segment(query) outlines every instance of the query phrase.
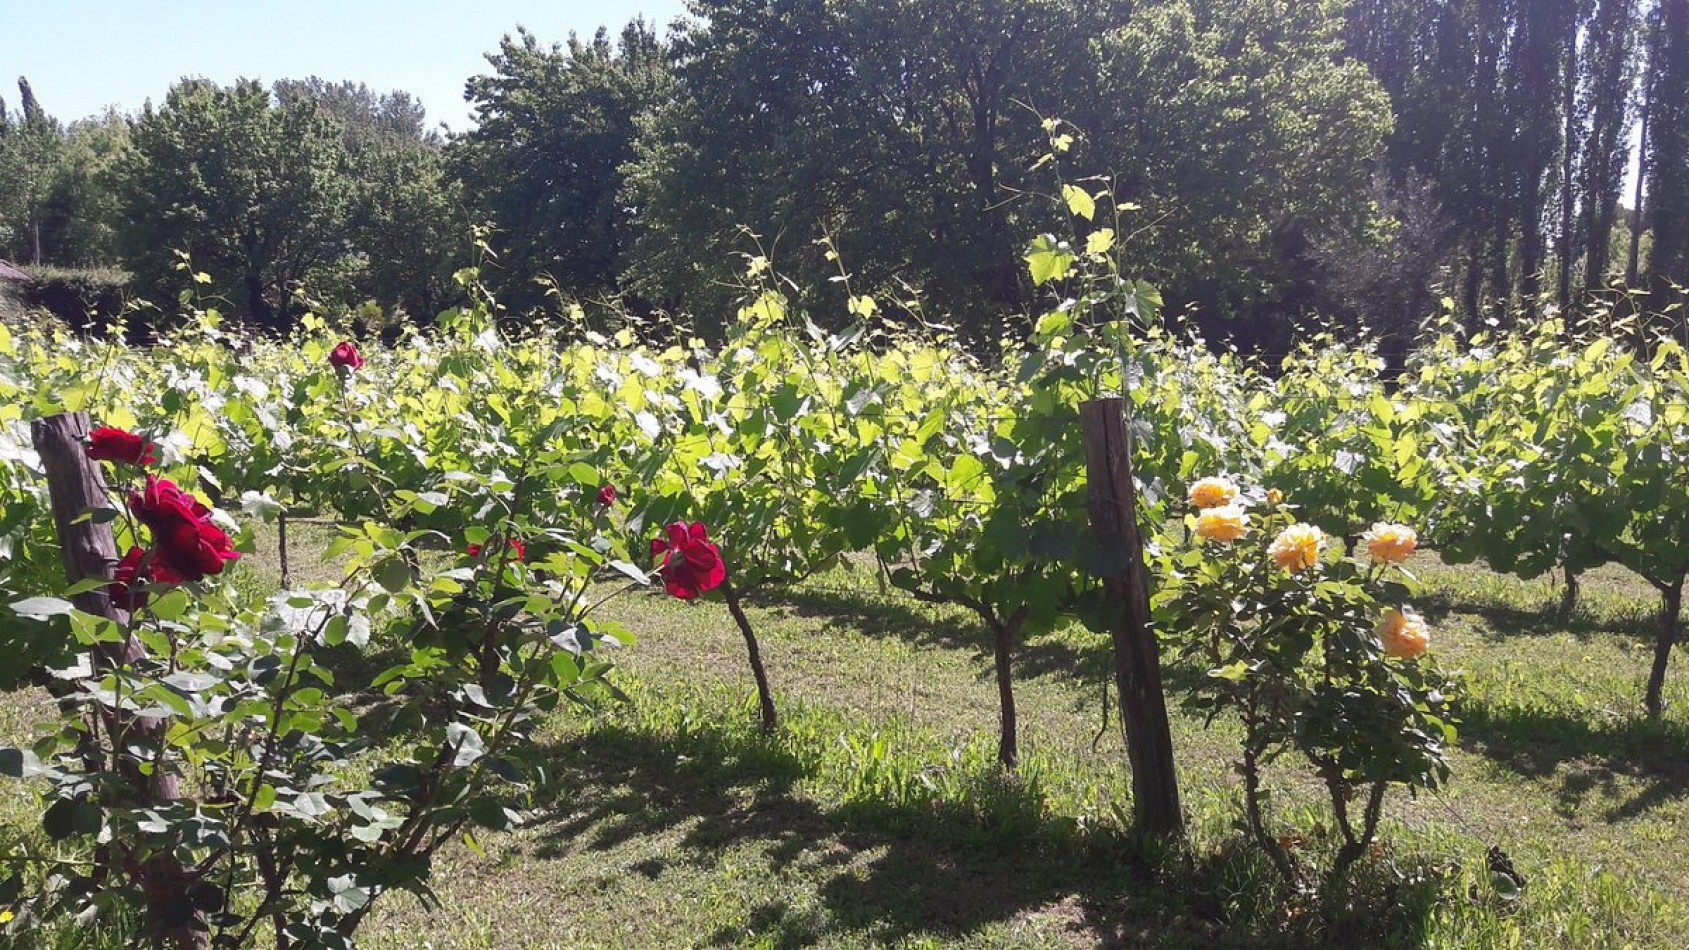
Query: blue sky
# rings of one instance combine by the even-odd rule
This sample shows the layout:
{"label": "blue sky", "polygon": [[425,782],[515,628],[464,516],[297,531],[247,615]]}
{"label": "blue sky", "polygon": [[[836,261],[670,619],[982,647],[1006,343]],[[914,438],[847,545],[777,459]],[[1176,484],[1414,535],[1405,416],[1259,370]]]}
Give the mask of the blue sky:
{"label": "blue sky", "polygon": [[602,24],[614,31],[639,14],[663,27],[685,13],[683,0],[487,0],[439,2],[416,0],[268,0],[170,0],[144,3],[137,0],[0,0],[0,92],[10,108],[17,108],[16,76],[27,76],[46,111],[66,122],[99,112],[109,105],[134,112],[149,98],[158,103],[171,84],[184,75],[198,75],[225,84],[243,76],[269,81],[310,76],[362,82],[379,92],[402,89],[423,100],[432,126],[444,122],[457,131],[469,126],[469,113],[461,95],[466,78],[487,71],[484,54],[495,49],[501,37],[523,24],[544,43],[563,41],[572,30],[588,36]]}

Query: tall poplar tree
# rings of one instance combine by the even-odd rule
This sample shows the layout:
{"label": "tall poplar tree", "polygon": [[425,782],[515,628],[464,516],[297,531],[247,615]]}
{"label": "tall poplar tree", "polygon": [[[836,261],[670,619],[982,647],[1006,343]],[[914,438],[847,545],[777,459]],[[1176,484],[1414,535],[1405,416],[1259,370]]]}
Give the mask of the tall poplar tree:
{"label": "tall poplar tree", "polygon": [[1660,312],[1668,302],[1682,299],[1675,287],[1689,284],[1689,0],[1658,0],[1652,37],[1647,88],[1650,138],[1646,169],[1648,194],[1645,219],[1653,237],[1648,273],[1655,296],[1650,308]]}
{"label": "tall poplar tree", "polygon": [[1596,0],[1586,32],[1579,64],[1578,120],[1584,134],[1579,147],[1578,185],[1581,212],[1578,229],[1583,241],[1583,285],[1586,290],[1598,290],[1605,285],[1610,266],[1610,245],[1630,153],[1629,135],[1636,112],[1635,84],[1640,71],[1641,3],[1637,0]]}

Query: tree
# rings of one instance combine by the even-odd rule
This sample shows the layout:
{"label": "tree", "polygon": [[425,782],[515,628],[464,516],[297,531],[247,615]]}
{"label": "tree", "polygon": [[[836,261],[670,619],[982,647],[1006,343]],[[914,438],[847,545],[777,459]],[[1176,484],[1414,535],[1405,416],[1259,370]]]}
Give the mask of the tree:
{"label": "tree", "polygon": [[102,267],[116,263],[115,237],[121,213],[113,186],[113,174],[129,145],[129,127],[123,116],[113,110],[98,116],[73,122],[67,130],[44,207],[42,221],[44,258],[52,263],[72,267]]}
{"label": "tree", "polygon": [[344,259],[337,291],[347,304],[371,300],[420,318],[432,318],[453,293],[452,273],[467,262],[471,224],[458,185],[448,177],[442,137],[426,128],[423,104],[402,90],[379,95],[360,82],[330,83],[315,77],[304,80],[282,80],[273,87],[281,105],[312,103],[338,120],[346,153],[350,192],[345,237],[352,252]]}
{"label": "tree", "polygon": [[1581,62],[1578,107],[1584,127],[1578,187],[1581,199],[1579,230],[1584,240],[1584,289],[1597,290],[1604,286],[1611,262],[1611,242],[1629,154],[1628,135],[1634,113],[1634,90],[1638,69],[1637,53],[1640,39],[1640,0],[1597,0],[1585,36]]}
{"label": "tree", "polygon": [[[827,287],[841,254],[863,292],[905,298],[904,285],[918,290],[926,315],[951,319],[977,341],[995,338],[1029,299],[1018,251],[1028,233],[1068,230],[1050,204],[1025,197],[1113,173],[1118,194],[1144,208],[1137,240],[1146,268],[1175,288],[1174,301],[1208,304],[1235,328],[1247,317],[1240,304],[1262,298],[1281,306],[1297,288],[1284,237],[1364,201],[1368,161],[1388,124],[1386,102],[1363,68],[1340,58],[1338,5],[1232,0],[1079,3],[1072,0],[854,0],[850,2],[697,0],[695,21],[673,44],[680,93],[646,124],[628,174],[627,204],[640,210],[639,239],[629,263],[629,282],[643,293],[708,316],[726,311],[736,252],[752,249],[743,229],[753,232],[799,286]],[[1062,176],[1033,165],[1049,146],[1044,116],[1067,118],[1090,138],[1064,154]]]}
{"label": "tree", "polygon": [[227,87],[192,78],[173,86],[161,108],[146,107],[132,125],[133,148],[119,165],[119,192],[125,215],[118,247],[140,286],[170,298],[192,286],[193,274],[179,269],[177,252],[187,253],[194,273],[210,275],[212,293],[226,299],[240,317],[265,327],[283,330],[299,307],[293,293],[316,271],[345,254],[347,219],[353,191],[347,177],[349,159],[339,122],[309,99],[291,98],[277,106],[263,86],[249,79]]}
{"label": "tree", "polygon": [[[1507,189],[1503,196],[1510,206],[1498,220],[1515,230],[1519,239],[1519,297],[1526,314],[1535,314],[1543,269],[1546,262],[1546,218],[1555,158],[1562,148],[1575,149],[1575,143],[1562,135],[1561,108],[1573,79],[1564,62],[1575,54],[1580,18],[1580,0],[1533,0],[1518,4],[1503,73],[1503,108],[1510,121],[1510,133],[1499,155]],[[1497,234],[1498,247],[1505,247],[1503,234]]]}
{"label": "tree", "polygon": [[[1077,120],[1091,129],[1093,164],[1114,172],[1116,198],[1138,204],[1145,227],[1126,247],[1145,263],[1146,277],[1161,284],[1170,310],[1197,305],[1214,332],[1282,348],[1287,332],[1282,317],[1297,315],[1296,299],[1308,293],[1297,258],[1304,255],[1305,233],[1337,232],[1367,210],[1371,165],[1390,129],[1389,101],[1365,67],[1343,54],[1341,6],[1327,1],[1285,5],[1264,0],[1183,0],[1140,5],[1124,25],[1102,37],[1101,85],[1090,98],[1100,105],[1096,118]],[[1277,326],[1263,326],[1262,317],[1281,317]]]}
{"label": "tree", "polygon": [[439,146],[442,142],[439,135],[426,128],[426,111],[423,104],[409,93],[402,91],[379,94],[364,84],[350,81],[332,82],[313,76],[303,80],[278,80],[271,89],[281,105],[308,100],[340,120],[347,148],[354,153],[379,146],[391,140],[403,140]]}
{"label": "tree", "polygon": [[541,47],[535,36],[523,29],[503,39],[498,52],[487,56],[494,73],[470,78],[466,88],[478,125],[451,144],[452,172],[463,184],[476,212],[494,225],[491,245],[496,257],[485,273],[499,283],[502,301],[518,309],[535,306],[545,297],[541,281],[578,295],[619,292],[620,274],[634,209],[621,202],[622,166],[632,159],[636,125],[654,106],[673,95],[666,48],[647,24],[637,19],[626,26],[614,44],[602,28],[589,43],[571,33],[566,46]]}
{"label": "tree", "polygon": [[[753,250],[748,229],[798,286],[827,288],[842,256],[864,292],[905,298],[904,286],[919,290],[927,316],[954,323],[978,343],[1000,333],[1002,315],[1023,309],[1028,294],[1018,253],[1029,231],[1061,224],[1040,204],[1023,201],[1025,190],[1052,180],[1026,172],[1048,145],[1039,114],[1071,115],[1090,92],[1095,69],[1087,44],[1124,6],[1048,0],[968,0],[960,3],[865,1],[838,4],[712,0],[691,7],[702,19],[674,41],[681,94],[646,125],[629,178],[628,203],[641,209],[639,239],[630,264],[630,281],[644,294],[688,308],[705,324],[729,309],[735,253]],[[805,301],[815,313],[839,313],[838,300]]]}
{"label": "tree", "polygon": [[9,117],[0,107],[0,254],[39,265],[44,262],[44,222],[63,147],[63,132],[59,123],[45,112],[36,98],[26,77],[18,80],[21,103],[21,114]]}
{"label": "tree", "polygon": [[1343,312],[1375,335],[1387,372],[1403,370],[1408,352],[1424,318],[1434,309],[1432,289],[1439,266],[1449,252],[1452,227],[1449,218],[1437,201],[1433,182],[1411,171],[1400,186],[1382,168],[1374,174],[1372,206],[1364,216],[1341,223],[1315,241],[1315,254],[1325,272],[1323,284]]}
{"label": "tree", "polygon": [[1646,166],[1647,190],[1646,221],[1653,240],[1649,266],[1652,288],[1657,296],[1652,309],[1661,310],[1669,301],[1682,299],[1676,287],[1689,283],[1689,0],[1659,0],[1654,22],[1647,88],[1650,140]]}
{"label": "tree", "polygon": [[1386,154],[1386,166],[1396,183],[1412,172],[1437,182],[1437,198],[1450,213],[1455,238],[1447,261],[1468,319],[1532,311],[1539,301],[1541,276],[1558,269],[1554,295],[1569,307],[1580,259],[1585,290],[1601,288],[1611,261],[1610,243],[1629,149],[1641,0],[1359,0],[1349,8],[1346,40],[1349,50],[1372,67],[1390,95],[1397,120]]}

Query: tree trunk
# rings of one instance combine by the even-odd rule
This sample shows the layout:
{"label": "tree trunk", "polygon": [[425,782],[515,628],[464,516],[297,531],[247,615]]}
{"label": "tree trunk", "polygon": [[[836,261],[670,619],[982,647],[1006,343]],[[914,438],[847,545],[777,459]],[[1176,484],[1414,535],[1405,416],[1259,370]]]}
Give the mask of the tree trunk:
{"label": "tree trunk", "polygon": [[1474,238],[1469,246],[1463,285],[1463,299],[1467,330],[1476,331],[1483,325],[1481,298],[1482,268],[1481,259],[1481,242]]}
{"label": "tree trunk", "polygon": [[993,616],[990,623],[994,636],[994,654],[996,678],[1000,703],[1000,720],[999,761],[1006,769],[1014,769],[1018,764],[1018,721],[1013,689],[1012,660],[1014,642],[1021,614],[1006,623],[998,620]]}
{"label": "tree trunk", "polygon": [[1626,286],[1634,290],[1639,278],[1639,255],[1641,235],[1645,220],[1642,213],[1652,112],[1652,100],[1645,102],[1642,118],[1638,151],[1638,171],[1631,212],[1631,226],[1626,275]]}
{"label": "tree trunk", "polygon": [[1658,718],[1663,710],[1663,689],[1671,652],[1681,633],[1682,624],[1681,613],[1684,577],[1681,573],[1673,582],[1659,585],[1662,603],[1654,660],[1646,690],[1645,705],[1649,718]]}
{"label": "tree trunk", "polygon": [[753,628],[741,605],[740,593],[730,580],[725,580],[721,587],[726,604],[746,643],[748,657],[758,691],[762,732],[771,734],[778,726],[777,710],[761,656],[759,644]]}
{"label": "tree trunk", "polygon": [[[110,523],[81,518],[84,512],[112,506],[100,467],[88,459],[84,443],[91,426],[86,413],[76,411],[34,421],[31,435],[45,474],[67,578],[73,585],[86,579],[111,580],[118,558]],[[173,854],[164,853],[128,867],[145,898],[148,928],[163,944],[179,950],[198,950],[210,942],[206,918],[188,896],[200,877],[186,868]],[[130,736],[129,748],[115,750],[134,805],[162,804],[182,798],[177,777],[167,763],[155,759],[149,776],[131,750],[163,744],[165,726],[158,720],[111,711],[108,734]],[[95,653],[96,662],[107,670],[133,665],[146,654],[141,644],[132,636],[122,645],[102,645]],[[123,624],[129,618],[115,607],[103,587],[76,595],[73,600],[78,610]]]}
{"label": "tree trunk", "polygon": [[1576,610],[1580,593],[1580,577],[1577,572],[1567,569],[1564,573],[1564,585],[1561,599],[1558,610],[1561,615],[1568,618],[1572,616]]}
{"label": "tree trunk", "polygon": [[275,328],[274,314],[265,293],[261,276],[257,273],[249,271],[243,279],[247,298],[247,316],[250,321],[268,329]]}
{"label": "tree trunk", "polygon": [[1558,247],[1559,266],[1557,298],[1562,317],[1566,321],[1568,333],[1571,328],[1570,310],[1574,251],[1575,167],[1577,128],[1576,92],[1578,83],[1578,17],[1572,17],[1569,22],[1570,30],[1567,47],[1562,107],[1564,120],[1562,150],[1560,228]]}
{"label": "tree trunk", "polygon": [[1512,235],[1508,227],[1507,214],[1498,207],[1492,239],[1488,251],[1490,258],[1489,266],[1491,274],[1494,316],[1501,326],[1512,326],[1511,312],[1513,290],[1510,271],[1510,246]]}

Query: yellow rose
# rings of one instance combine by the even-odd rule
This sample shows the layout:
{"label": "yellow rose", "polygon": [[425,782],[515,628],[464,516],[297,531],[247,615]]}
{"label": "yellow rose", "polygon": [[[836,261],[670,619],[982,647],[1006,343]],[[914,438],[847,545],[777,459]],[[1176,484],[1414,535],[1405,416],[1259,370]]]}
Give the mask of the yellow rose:
{"label": "yellow rose", "polygon": [[1377,522],[1363,536],[1370,559],[1377,564],[1399,564],[1405,562],[1417,548],[1417,532],[1412,528],[1402,524]]}
{"label": "yellow rose", "polygon": [[1239,505],[1225,505],[1203,509],[1198,516],[1194,532],[1202,538],[1229,543],[1242,537],[1248,532],[1249,516]]}
{"label": "yellow rose", "polygon": [[1424,620],[1410,609],[1388,609],[1375,631],[1385,653],[1390,656],[1402,659],[1412,659],[1423,653],[1429,645],[1429,629]]}
{"label": "yellow rose", "polygon": [[1195,482],[1189,490],[1188,501],[1194,507],[1200,509],[1211,509],[1229,505],[1235,500],[1239,493],[1238,487],[1227,479],[1216,477],[1208,477]]}
{"label": "yellow rose", "polygon": [[1284,495],[1280,490],[1273,488],[1266,491],[1265,500],[1268,507],[1275,508],[1281,505],[1284,500]]}
{"label": "yellow rose", "polygon": [[1277,564],[1293,574],[1316,565],[1326,540],[1324,532],[1316,526],[1298,523],[1285,528],[1274,540],[1269,548],[1269,554]]}

